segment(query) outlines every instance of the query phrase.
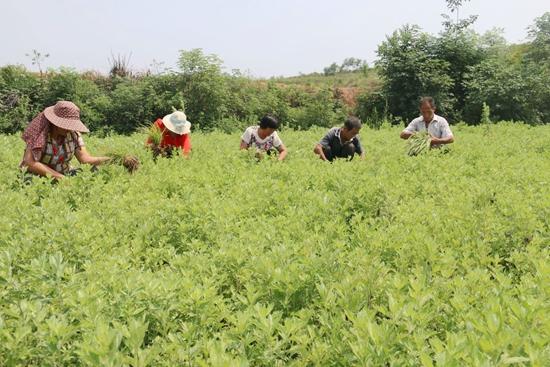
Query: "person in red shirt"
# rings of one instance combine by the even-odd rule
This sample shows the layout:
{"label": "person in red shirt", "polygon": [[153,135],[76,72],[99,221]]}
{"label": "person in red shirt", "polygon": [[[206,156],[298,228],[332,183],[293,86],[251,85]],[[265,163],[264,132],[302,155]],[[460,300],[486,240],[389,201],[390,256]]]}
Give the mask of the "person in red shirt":
{"label": "person in red shirt", "polygon": [[[168,157],[170,157],[174,149],[182,149],[183,155],[187,158],[191,150],[191,144],[190,135],[191,123],[187,119],[185,113],[180,111],[176,111],[166,116],[162,119],[157,119],[154,123],[162,132],[162,139],[158,148],[162,149]],[[147,145],[151,147],[152,143],[150,137],[147,141]]]}

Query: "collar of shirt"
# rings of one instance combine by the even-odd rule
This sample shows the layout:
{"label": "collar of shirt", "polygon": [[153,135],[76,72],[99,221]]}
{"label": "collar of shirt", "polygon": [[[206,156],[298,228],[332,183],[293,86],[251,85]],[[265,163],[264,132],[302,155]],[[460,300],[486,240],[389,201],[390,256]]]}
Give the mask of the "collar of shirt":
{"label": "collar of shirt", "polygon": [[[431,121],[428,122],[428,124],[431,124],[433,122],[438,122],[438,120],[439,116],[435,114],[434,115]],[[421,120],[421,122],[426,123],[426,122],[423,117],[424,116],[420,116]]]}
{"label": "collar of shirt", "polygon": [[353,137],[349,140],[344,142],[341,137],[340,133],[342,129],[343,128],[339,128],[336,132],[336,136],[337,136],[342,145],[350,142],[355,138],[355,136]]}

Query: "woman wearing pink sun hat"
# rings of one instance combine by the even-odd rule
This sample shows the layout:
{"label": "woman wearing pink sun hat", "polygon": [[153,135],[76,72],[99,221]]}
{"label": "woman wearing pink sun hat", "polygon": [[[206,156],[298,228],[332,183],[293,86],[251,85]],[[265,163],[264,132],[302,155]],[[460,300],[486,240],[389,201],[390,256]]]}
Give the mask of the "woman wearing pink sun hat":
{"label": "woman wearing pink sun hat", "polygon": [[109,160],[109,157],[95,157],[89,154],[80,133],[90,132],[80,119],[80,110],[74,103],[67,101],[58,101],[56,105],[47,108],[33,119],[24,131],[22,137],[26,145],[21,167],[25,167],[28,172],[41,176],[51,176],[58,179],[75,173],[70,164],[71,159],[74,155],[79,162],[85,164],[98,165]]}

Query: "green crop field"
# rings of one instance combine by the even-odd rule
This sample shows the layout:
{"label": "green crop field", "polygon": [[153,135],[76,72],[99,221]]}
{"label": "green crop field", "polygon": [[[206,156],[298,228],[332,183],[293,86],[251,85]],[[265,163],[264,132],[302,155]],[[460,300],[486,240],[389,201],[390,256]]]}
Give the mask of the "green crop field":
{"label": "green crop field", "polygon": [[194,134],[192,159],[151,159],[143,147],[144,135],[85,139],[92,154],[115,148],[135,153],[142,160],[139,170],[131,175],[118,166],[104,166],[95,174],[85,167],[83,173],[55,184],[36,178],[25,185],[17,168],[24,145],[19,136],[0,136],[0,366],[317,366],[433,366],[550,366],[550,127],[506,123],[477,127],[453,126],[456,140],[448,152],[433,151],[417,157],[408,157],[398,128],[363,129],[361,136],[368,158],[364,161],[325,163],[315,158],[312,149],[325,130],[279,133],[289,149],[288,161],[281,163],[269,159],[257,163],[245,152],[238,152],[239,134]]}

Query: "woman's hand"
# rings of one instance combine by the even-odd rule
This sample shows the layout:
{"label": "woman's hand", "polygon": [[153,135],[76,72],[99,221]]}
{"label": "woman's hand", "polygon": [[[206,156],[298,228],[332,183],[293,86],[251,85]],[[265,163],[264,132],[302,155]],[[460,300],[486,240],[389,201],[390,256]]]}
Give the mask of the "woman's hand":
{"label": "woman's hand", "polygon": [[108,157],[95,157],[89,154],[85,147],[81,147],[75,151],[75,155],[79,162],[83,164],[99,165],[108,161],[112,158]]}

